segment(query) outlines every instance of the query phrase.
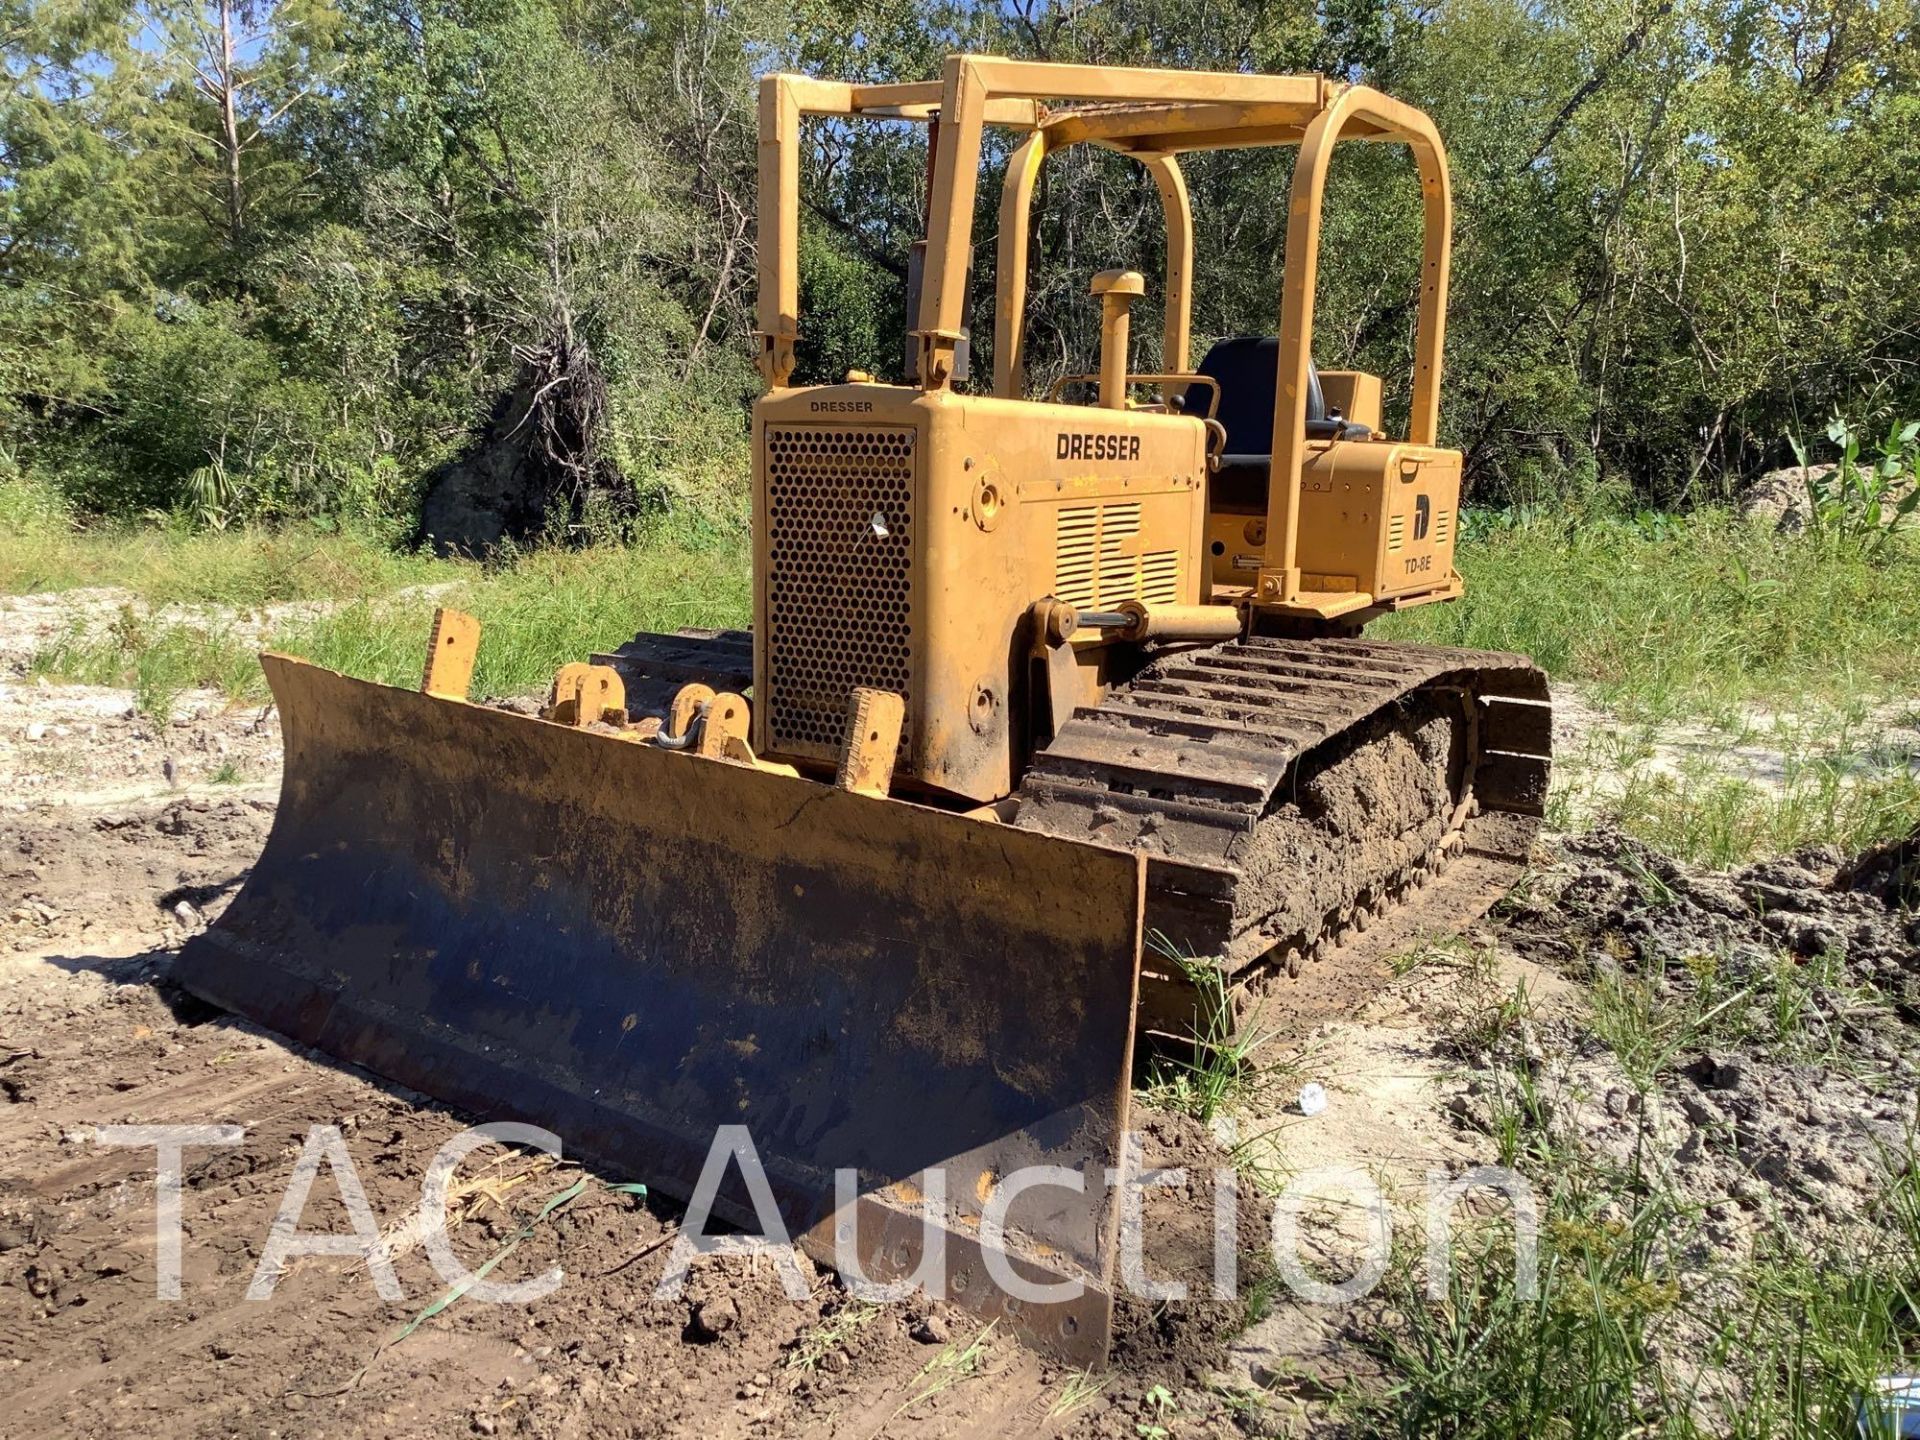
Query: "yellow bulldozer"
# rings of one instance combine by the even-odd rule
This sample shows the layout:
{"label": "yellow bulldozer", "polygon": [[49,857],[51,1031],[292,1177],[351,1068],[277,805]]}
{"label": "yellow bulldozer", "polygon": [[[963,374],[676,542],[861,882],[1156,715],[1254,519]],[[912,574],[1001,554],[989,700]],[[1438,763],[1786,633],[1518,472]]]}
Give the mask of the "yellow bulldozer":
{"label": "yellow bulldozer", "polygon": [[[1522,865],[1543,811],[1551,737],[1545,677],[1523,657],[1365,641],[1364,624],[1392,611],[1454,598],[1462,456],[1438,444],[1451,211],[1445,151],[1428,117],[1373,90],[1322,78],[1082,67],[958,55],[932,83],[864,85],[772,74],[759,95],[759,362],[767,391],[754,407],[753,628],[647,636],[562,668],[538,717],[468,701],[477,625],[451,610],[438,616],[421,688],[386,688],[271,653],[263,658],[286,732],[283,798],[263,856],[224,917],[179,957],[177,979],[207,1000],[449,1103],[554,1129],[573,1153],[685,1198],[723,1125],[745,1126],[789,1233],[816,1255],[875,1282],[932,1272],[948,1298],[1073,1361],[1098,1360],[1110,1339],[1119,1215],[1116,1187],[1137,1042],[1192,1027],[1196,974],[1284,1015],[1303,974],[1372,983],[1387,952],[1483,911]],[[921,121],[929,130],[928,231],[911,256],[904,380],[795,386],[802,126],[814,119]],[[1131,308],[1147,287],[1133,270],[1088,277],[1101,319],[1099,370],[1030,394],[1022,345],[1032,204],[1048,159],[1081,144],[1132,156],[1155,182],[1166,234],[1159,372],[1130,368]],[[1416,162],[1426,224],[1406,433],[1385,433],[1380,376],[1315,370],[1311,347],[1323,192],[1336,141],[1405,144]],[[1193,218],[1181,155],[1250,145],[1296,147],[1277,335],[1221,338],[1192,362]],[[999,201],[991,377],[971,377],[967,298],[985,133],[1015,137]],[[751,1193],[731,1171],[715,1212],[758,1230]],[[1049,1287],[1023,1299],[1008,1274]]]}

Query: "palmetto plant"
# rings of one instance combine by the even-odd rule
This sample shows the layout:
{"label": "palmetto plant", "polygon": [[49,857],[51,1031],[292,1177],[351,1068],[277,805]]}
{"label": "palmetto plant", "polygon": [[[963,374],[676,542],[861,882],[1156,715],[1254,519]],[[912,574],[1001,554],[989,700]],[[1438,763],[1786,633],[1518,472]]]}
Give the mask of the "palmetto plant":
{"label": "palmetto plant", "polygon": [[216,456],[209,463],[190,472],[185,481],[186,496],[196,521],[207,528],[224,532],[234,513],[235,489],[222,459]]}

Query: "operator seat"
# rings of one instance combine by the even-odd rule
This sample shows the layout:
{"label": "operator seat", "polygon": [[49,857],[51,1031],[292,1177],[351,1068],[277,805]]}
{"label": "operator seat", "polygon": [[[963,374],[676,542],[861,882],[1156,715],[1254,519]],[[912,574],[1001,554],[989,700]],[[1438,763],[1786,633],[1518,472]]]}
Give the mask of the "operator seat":
{"label": "operator seat", "polygon": [[[1224,451],[1212,480],[1212,503],[1216,509],[1264,515],[1270,474],[1279,349],[1278,337],[1245,336],[1220,339],[1210,348],[1196,372],[1214,379],[1221,390],[1216,417],[1227,433]],[[1370,428],[1328,414],[1316,367],[1309,360],[1306,432],[1308,439],[1359,440],[1370,438]],[[1194,386],[1184,396],[1181,408],[1187,413],[1205,416],[1207,387]]]}

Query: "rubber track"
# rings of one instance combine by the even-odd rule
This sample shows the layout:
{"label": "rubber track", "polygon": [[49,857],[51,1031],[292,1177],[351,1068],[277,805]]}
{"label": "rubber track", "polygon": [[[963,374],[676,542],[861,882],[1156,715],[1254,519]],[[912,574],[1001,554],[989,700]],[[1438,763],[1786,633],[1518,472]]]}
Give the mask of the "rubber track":
{"label": "rubber track", "polygon": [[1428,869],[1393,887],[1407,897],[1397,912],[1329,917],[1327,933],[1308,943],[1324,954],[1336,942],[1362,952],[1359,935],[1378,926],[1378,946],[1421,929],[1425,911],[1445,930],[1498,898],[1523,864],[1543,813],[1550,762],[1551,728],[1546,676],[1526,656],[1353,640],[1256,638],[1200,649],[1170,649],[1099,706],[1079,708],[1032,763],[1019,789],[1016,825],[1147,851],[1149,858],[1148,924],[1237,969],[1253,960],[1233,901],[1241,877],[1233,856],[1259,819],[1283,797],[1301,760],[1419,690],[1448,689],[1469,702],[1469,796],[1433,864],[1470,851],[1476,896],[1462,896],[1459,884],[1429,885]]}

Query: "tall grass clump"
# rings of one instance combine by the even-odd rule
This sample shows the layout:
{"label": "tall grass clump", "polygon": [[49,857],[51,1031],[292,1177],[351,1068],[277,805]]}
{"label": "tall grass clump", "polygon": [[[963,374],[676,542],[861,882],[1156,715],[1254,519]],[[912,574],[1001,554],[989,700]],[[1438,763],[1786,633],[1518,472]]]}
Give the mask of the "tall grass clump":
{"label": "tall grass clump", "polygon": [[1920,1352],[1920,1184],[1910,1167],[1890,1181],[1880,1200],[1881,1228],[1821,1245],[1769,1234],[1745,1263],[1709,1260],[1703,1271],[1697,1218],[1673,1197],[1644,1190],[1645,1177],[1618,1176],[1618,1189],[1559,1183],[1543,1207],[1536,1289],[1530,1296],[1519,1288],[1510,1225],[1491,1222],[1457,1242],[1436,1302],[1410,1268],[1394,1276],[1388,1321],[1367,1343],[1393,1379],[1360,1405],[1380,1433],[1454,1440],[1610,1440],[1627,1434],[1683,1440],[1827,1437],[1838,1440],[1891,1440],[1896,1432],[1877,1400],[1876,1382],[1912,1370]]}
{"label": "tall grass clump", "polygon": [[1770,855],[1788,854],[1814,846],[1832,846],[1847,854],[1920,829],[1920,777],[1905,768],[1853,774],[1840,764],[1815,762],[1791,768],[1781,784],[1765,785],[1701,768],[1682,770],[1678,775],[1638,772],[1629,777],[1621,794],[1602,808],[1609,819],[1624,831],[1676,859],[1713,868],[1728,868]]}
{"label": "tall grass clump", "polygon": [[239,701],[264,701],[268,694],[252,647],[225,626],[155,621],[152,616],[125,605],[99,633],[69,632],[35,654],[28,665],[30,675],[56,681],[131,689],[137,710],[161,725],[173,718],[180,697],[190,690],[211,689]]}
{"label": "tall grass clump", "polygon": [[1162,1109],[1184,1113],[1207,1125],[1234,1106],[1251,1099],[1267,1078],[1255,1058],[1268,1037],[1256,1014],[1240,1019],[1222,966],[1210,957],[1194,956],[1156,930],[1148,936],[1148,948],[1185,983],[1193,996],[1193,1011],[1187,1034],[1173,1047],[1153,1050],[1145,1071],[1144,1092],[1149,1102]]}
{"label": "tall grass clump", "polygon": [[[1471,1044],[1488,1030],[1470,1005],[1445,1025],[1459,1051],[1476,1055],[1490,1135],[1501,1138],[1501,1112],[1538,1096],[1525,1115],[1526,1144],[1501,1148],[1501,1163],[1519,1168],[1535,1195],[1538,1244],[1532,1274],[1516,1262],[1516,1213],[1503,1207],[1458,1219],[1449,1251],[1436,1274],[1411,1255],[1389,1274],[1379,1318],[1361,1340],[1383,1365],[1384,1383],[1355,1387],[1362,1432],[1467,1440],[1761,1437],[1891,1440],[1895,1433],[1876,1405],[1876,1381],[1912,1371],[1920,1358],[1920,1156],[1913,1128],[1880,1150],[1858,1222],[1789,1227],[1767,1206],[1749,1210],[1750,1246],[1728,1243],[1725,1212],[1660,1160],[1658,1112],[1674,1100],[1663,1088],[1685,1055],[1728,1045],[1787,1064],[1847,1068],[1841,1016],[1884,1003],[1870,988],[1849,981],[1838,953],[1735,968],[1724,956],[1698,955],[1659,978],[1612,960],[1591,978],[1588,1038],[1617,1061],[1642,1131],[1624,1151],[1588,1144],[1581,1105],[1588,1083],[1510,1043]],[[1651,871],[1642,871],[1652,905],[1675,898]]]}
{"label": "tall grass clump", "polygon": [[1887,1157],[1873,1225],[1824,1238],[1762,1230],[1750,1256],[1740,1260],[1702,1238],[1699,1209],[1635,1166],[1609,1166],[1567,1144],[1536,1151],[1530,1171],[1541,1197],[1537,1272],[1531,1294],[1521,1286],[1510,1218],[1484,1220],[1457,1236],[1436,1293],[1411,1263],[1390,1276],[1384,1322],[1363,1341],[1382,1363],[1389,1379],[1357,1400],[1372,1432],[1458,1440],[1609,1440],[1626,1435],[1684,1440],[1828,1437],[1845,1440],[1890,1440],[1898,1433],[1876,1399],[1876,1381],[1912,1371],[1920,1358],[1920,1173],[1911,1154]]}

